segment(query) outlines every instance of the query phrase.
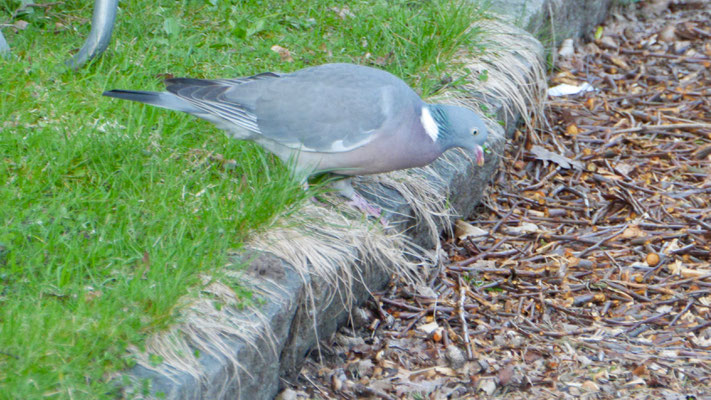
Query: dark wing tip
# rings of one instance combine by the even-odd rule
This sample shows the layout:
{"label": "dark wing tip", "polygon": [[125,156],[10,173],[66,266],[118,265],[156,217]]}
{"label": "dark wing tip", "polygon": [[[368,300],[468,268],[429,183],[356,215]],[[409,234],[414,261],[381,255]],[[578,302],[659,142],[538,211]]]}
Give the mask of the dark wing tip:
{"label": "dark wing tip", "polygon": [[122,90],[113,89],[115,90],[104,91],[102,94],[102,96],[113,97],[117,97],[121,95],[121,93],[122,93],[126,92]]}
{"label": "dark wing tip", "polygon": [[177,77],[179,78],[168,78],[164,80],[166,86],[173,85],[180,85],[201,86],[210,86],[215,85],[214,81],[210,80],[191,78],[183,78]]}
{"label": "dark wing tip", "polygon": [[199,79],[193,78],[169,78],[164,80],[166,88],[170,92],[175,93],[183,88],[190,87],[190,88],[207,87],[217,86],[219,84],[212,80]]}
{"label": "dark wing tip", "polygon": [[123,99],[133,100],[137,95],[141,95],[147,92],[134,91],[115,89],[114,90],[104,91],[101,95],[108,97]]}
{"label": "dark wing tip", "polygon": [[160,93],[143,91],[119,90],[110,90],[102,93],[102,95],[108,97],[121,99],[156,105],[160,105],[161,101],[161,97]]}

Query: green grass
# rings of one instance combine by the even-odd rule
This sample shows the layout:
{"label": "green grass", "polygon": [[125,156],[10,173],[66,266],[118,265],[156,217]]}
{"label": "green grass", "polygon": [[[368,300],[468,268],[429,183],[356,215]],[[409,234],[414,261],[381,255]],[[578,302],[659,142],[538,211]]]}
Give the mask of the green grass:
{"label": "green grass", "polygon": [[[480,14],[473,6],[459,6],[445,0],[417,1],[234,1],[122,1],[112,42],[103,56],[75,73],[63,65],[88,34],[92,2],[69,0],[50,8],[33,8],[12,18],[20,1],[0,0],[0,24],[24,20],[30,23],[23,32],[2,28],[14,55],[0,63],[0,398],[89,398],[112,397],[107,375],[133,365],[126,355],[127,345],[140,345],[147,335],[166,327],[174,317],[177,299],[199,284],[198,273],[215,271],[227,262],[227,250],[238,248],[251,233],[269,225],[277,217],[296,210],[308,196],[278,160],[251,144],[227,140],[214,126],[189,116],[137,104],[101,97],[102,91],[113,88],[159,90],[163,74],[206,78],[233,77],[270,70],[287,71],[327,62],[379,63],[427,95],[441,88],[455,51],[463,45],[477,51],[477,30],[464,31]],[[270,49],[274,44],[289,49],[294,61],[288,62]],[[347,3],[352,15],[341,18],[331,7],[341,8]]]}

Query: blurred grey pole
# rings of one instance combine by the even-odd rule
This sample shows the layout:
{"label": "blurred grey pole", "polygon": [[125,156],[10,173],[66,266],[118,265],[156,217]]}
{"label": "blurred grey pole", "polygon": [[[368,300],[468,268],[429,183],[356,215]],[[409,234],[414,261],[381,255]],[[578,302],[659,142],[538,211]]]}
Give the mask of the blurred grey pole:
{"label": "blurred grey pole", "polygon": [[81,67],[88,61],[96,56],[100,55],[107,47],[110,41],[117,10],[118,0],[96,0],[93,12],[91,31],[84,45],[76,55],[71,59],[67,61],[67,65],[76,70]]}
{"label": "blurred grey pole", "polygon": [[0,29],[0,57],[9,57],[10,55],[10,49]]}

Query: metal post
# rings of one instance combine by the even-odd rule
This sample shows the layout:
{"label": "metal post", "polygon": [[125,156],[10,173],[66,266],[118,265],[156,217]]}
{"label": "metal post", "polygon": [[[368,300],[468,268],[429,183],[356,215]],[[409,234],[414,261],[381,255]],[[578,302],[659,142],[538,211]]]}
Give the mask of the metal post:
{"label": "metal post", "polygon": [[4,57],[6,58],[10,56],[10,48],[1,31],[0,32],[0,57]]}
{"label": "metal post", "polygon": [[84,45],[76,55],[65,63],[75,70],[83,66],[86,62],[102,53],[108,46],[111,36],[115,20],[118,4],[118,0],[96,0],[93,13],[91,31]]}

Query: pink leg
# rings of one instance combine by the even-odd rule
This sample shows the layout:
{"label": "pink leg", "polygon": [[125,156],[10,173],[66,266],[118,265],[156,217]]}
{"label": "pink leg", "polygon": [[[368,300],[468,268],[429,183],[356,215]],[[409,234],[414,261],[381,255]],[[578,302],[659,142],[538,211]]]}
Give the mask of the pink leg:
{"label": "pink leg", "polygon": [[381,217],[381,211],[380,207],[372,205],[364,198],[358,193],[354,192],[351,198],[347,204],[358,209],[367,215],[379,218]]}
{"label": "pink leg", "polygon": [[381,216],[381,208],[377,206],[372,205],[364,198],[353,189],[349,178],[332,182],[332,187],[337,190],[339,194],[349,199],[348,205],[357,209],[364,213],[367,216],[372,216],[378,219],[382,225],[386,225],[387,220]]}

